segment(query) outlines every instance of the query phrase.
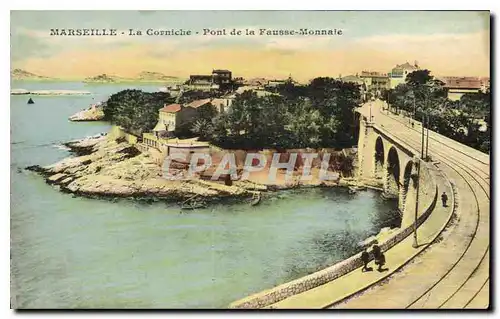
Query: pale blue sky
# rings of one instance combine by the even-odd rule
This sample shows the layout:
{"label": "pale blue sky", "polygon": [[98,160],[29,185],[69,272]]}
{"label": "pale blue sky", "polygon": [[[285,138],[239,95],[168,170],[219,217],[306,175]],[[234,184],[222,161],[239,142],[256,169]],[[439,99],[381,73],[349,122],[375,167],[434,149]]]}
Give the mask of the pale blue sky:
{"label": "pale blue sky", "polygon": [[[103,41],[81,37],[74,39],[62,38],[56,39],[48,36],[51,28],[115,28],[120,30],[152,28],[156,29],[177,28],[189,29],[196,31],[205,28],[245,28],[249,27],[289,29],[306,28],[336,28],[344,30],[344,36],[333,39],[327,39],[321,43],[323,49],[336,50],[353,42],[360,43],[367,39],[376,39],[387,36],[404,39],[408,37],[429,37],[440,35],[447,37],[476,34],[480,32],[489,32],[489,12],[453,11],[11,11],[11,57],[13,62],[20,63],[35,58],[46,58],[77,48],[87,49],[94,46],[99,50],[114,50],[144,42],[164,44],[174,40],[170,46],[182,50],[197,48],[205,49],[235,46],[252,48],[275,44],[274,49],[283,43],[282,39],[270,38],[221,37],[198,41],[193,38],[153,37],[122,37],[116,41]],[[157,49],[153,47],[143,53],[153,58],[172,54],[164,48]],[[308,41],[291,47],[305,50],[309,48]],[[290,43],[286,42],[282,50],[290,50]],[[311,42],[310,49],[314,49],[316,44]]]}

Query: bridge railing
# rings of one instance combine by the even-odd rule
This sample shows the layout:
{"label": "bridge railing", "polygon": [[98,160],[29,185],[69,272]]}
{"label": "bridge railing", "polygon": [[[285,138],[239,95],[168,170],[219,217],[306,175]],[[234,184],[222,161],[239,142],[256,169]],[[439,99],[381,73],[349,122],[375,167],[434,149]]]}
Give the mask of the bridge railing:
{"label": "bridge railing", "polygon": [[[278,302],[287,298],[327,283],[336,279],[362,266],[361,252],[351,257],[335,264],[325,269],[306,276],[250,296],[232,303],[229,308],[262,308]],[[390,249],[410,235],[413,231],[415,225],[411,224],[404,228],[399,230],[385,240],[379,245],[384,252]],[[432,199],[423,210],[417,220],[417,228],[426,220],[433,210],[437,202],[438,194],[438,187],[433,175],[434,174],[430,174],[434,194]]]}
{"label": "bridge railing", "polygon": [[[358,253],[325,269],[292,281],[247,297],[232,303],[229,308],[262,308],[278,302],[287,298],[327,283],[336,279],[362,266],[361,253]],[[417,218],[417,228],[427,219],[434,209],[438,199],[438,188],[434,173],[430,172],[430,189],[433,189],[431,200],[423,208]],[[396,232],[379,244],[383,252],[387,251],[406,238],[414,231],[414,224],[412,223]],[[375,126],[378,131],[393,143],[412,156],[419,153],[414,150],[408,145]],[[431,164],[421,161],[421,165],[432,172]],[[369,258],[373,259],[373,255]]]}

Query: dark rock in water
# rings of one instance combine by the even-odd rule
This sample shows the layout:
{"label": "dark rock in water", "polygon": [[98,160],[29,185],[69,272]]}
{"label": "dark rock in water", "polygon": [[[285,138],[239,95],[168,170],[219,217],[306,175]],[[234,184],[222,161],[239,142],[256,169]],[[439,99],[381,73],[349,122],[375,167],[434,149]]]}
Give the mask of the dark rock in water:
{"label": "dark rock in water", "polygon": [[38,172],[45,172],[45,171],[41,166],[37,165],[33,165],[32,166],[28,166],[24,169],[31,171]]}
{"label": "dark rock in water", "polygon": [[69,148],[71,152],[79,156],[89,155],[89,154],[93,153],[93,145],[91,146],[79,146],[75,145],[75,142],[67,142],[61,144]]}
{"label": "dark rock in water", "polygon": [[32,98],[29,98],[28,102],[26,103],[29,104],[34,104],[34,102]]}
{"label": "dark rock in water", "polygon": [[141,154],[141,153],[136,147],[133,146],[127,147],[117,152],[120,153],[126,154],[126,158],[130,158],[135,157]]}
{"label": "dark rock in water", "polygon": [[37,165],[31,165],[33,166],[29,166],[25,167],[25,170],[32,171],[37,173],[45,177],[52,175],[44,167]]}

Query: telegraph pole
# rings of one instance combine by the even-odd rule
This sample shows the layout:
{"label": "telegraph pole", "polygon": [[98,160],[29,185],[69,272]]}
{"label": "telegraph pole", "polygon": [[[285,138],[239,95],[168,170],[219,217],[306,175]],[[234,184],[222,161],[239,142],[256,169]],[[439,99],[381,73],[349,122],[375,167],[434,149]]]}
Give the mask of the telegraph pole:
{"label": "telegraph pole", "polygon": [[421,135],[422,139],[421,144],[421,157],[423,160],[424,156],[424,139],[425,135],[424,131],[425,117],[425,112],[422,116],[422,120],[421,124],[422,128]]}
{"label": "telegraph pole", "polygon": [[418,248],[417,231],[418,208],[419,200],[419,194],[420,174],[420,161],[418,158],[418,161],[414,163],[417,165],[417,171],[416,184],[417,182],[416,189],[416,199],[415,203],[414,222],[414,241],[412,245],[413,248]]}
{"label": "telegraph pole", "polygon": [[414,222],[414,241],[412,247],[414,248],[418,248],[417,231],[418,210],[419,202],[419,193],[420,177],[420,173],[421,159],[423,159],[424,155],[424,136],[425,138],[424,126],[426,118],[424,113],[422,117],[422,130],[421,134],[422,138],[421,145],[421,158],[414,164],[417,165],[416,187],[416,199],[415,203]]}
{"label": "telegraph pole", "polygon": [[370,102],[370,119],[369,121],[371,124],[372,120],[372,102]]}
{"label": "telegraph pole", "polygon": [[387,105],[388,107],[387,110],[389,114],[391,108],[390,97],[390,92],[391,91],[387,90]]}
{"label": "telegraph pole", "polygon": [[428,159],[428,155],[429,139],[429,125],[430,127],[429,122],[430,120],[428,114],[427,116],[427,131],[426,142],[426,146],[425,157],[427,161]]}
{"label": "telegraph pole", "polygon": [[414,105],[413,119],[415,122],[416,118],[416,106],[415,95],[413,92],[413,107]]}
{"label": "telegraph pole", "polygon": [[[416,188],[416,199],[415,203],[414,222],[414,241],[412,246],[413,248],[417,248],[418,246],[417,235],[417,228],[418,212],[419,196],[420,174],[420,168],[421,164],[420,159],[416,163],[417,167]],[[424,155],[424,140],[425,134],[424,130],[425,118],[425,112],[422,117],[422,130],[421,134],[422,138],[421,145],[421,159],[423,159]]]}

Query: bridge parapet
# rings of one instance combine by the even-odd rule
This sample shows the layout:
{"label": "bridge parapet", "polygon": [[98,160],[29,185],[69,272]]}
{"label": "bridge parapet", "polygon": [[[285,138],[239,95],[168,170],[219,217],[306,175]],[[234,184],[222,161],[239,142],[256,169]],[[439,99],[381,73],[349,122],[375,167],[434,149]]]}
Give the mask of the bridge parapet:
{"label": "bridge parapet", "polygon": [[382,187],[387,198],[398,198],[398,207],[402,216],[402,227],[406,226],[414,220],[417,198],[416,183],[411,181],[419,174],[419,188],[418,197],[420,202],[428,202],[432,200],[434,190],[432,186],[433,182],[427,165],[422,165],[422,170],[416,171],[417,164],[426,163],[420,159],[420,152],[408,144],[405,140],[400,138],[388,129],[373,122],[368,122],[365,116],[360,116],[360,131],[358,143],[358,176],[359,182],[368,186]]}
{"label": "bridge parapet", "polygon": [[[361,253],[356,254],[356,255],[337,263],[330,267],[306,276],[250,296],[232,303],[229,308],[247,309],[258,308],[263,308],[295,295],[322,285],[334,280],[362,266]],[[379,245],[384,253],[390,249],[410,235],[414,230],[413,225],[409,225],[400,229],[390,236],[382,241]],[[417,227],[421,225],[433,211],[437,202],[438,192],[438,187],[434,179],[434,189],[433,198],[423,209],[417,220]],[[370,256],[371,261],[374,256]]]}
{"label": "bridge parapet", "polygon": [[[375,139],[380,138],[386,150],[383,157],[384,162],[383,169],[388,170],[389,149],[396,149],[398,167],[403,167],[403,173],[396,179],[396,184],[400,192],[399,201],[404,203],[403,208],[403,221],[400,229],[380,242],[379,245],[384,252],[390,249],[413,233],[414,228],[416,189],[414,184],[420,184],[419,195],[420,206],[418,210],[416,225],[418,227],[427,219],[434,209],[438,199],[438,188],[435,176],[438,172],[432,163],[425,162],[418,158],[419,153],[404,142],[393,136],[383,128],[378,127],[375,123],[367,122],[361,118],[358,152],[361,162],[370,161],[370,165],[364,166],[371,169],[370,174],[375,172]],[[322,285],[338,278],[362,266],[361,252],[351,257],[323,270],[237,301],[231,304],[229,308],[262,308],[273,304],[292,296]],[[420,164],[420,174],[419,179],[412,182],[411,177],[415,171],[414,160]],[[386,175],[383,183],[385,188],[389,182]]]}

